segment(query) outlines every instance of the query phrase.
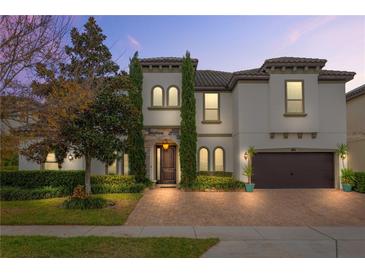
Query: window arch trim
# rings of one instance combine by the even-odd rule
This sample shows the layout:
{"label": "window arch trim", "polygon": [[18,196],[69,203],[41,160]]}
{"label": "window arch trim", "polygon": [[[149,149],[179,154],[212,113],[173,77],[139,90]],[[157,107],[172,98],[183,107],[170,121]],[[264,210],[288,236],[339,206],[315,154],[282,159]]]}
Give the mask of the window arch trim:
{"label": "window arch trim", "polygon": [[226,168],[226,162],[225,149],[221,146],[216,146],[213,151],[213,170],[216,171],[216,164],[215,153],[217,149],[222,149],[223,155],[223,172],[225,172]]}
{"label": "window arch trim", "polygon": [[208,164],[207,167],[207,171],[210,171],[210,153],[209,148],[205,146],[201,146],[200,148],[199,146],[198,153],[198,169],[199,173],[201,171],[200,168],[200,161],[201,163],[200,153],[201,149],[206,149],[207,151],[207,160]]}
{"label": "window arch trim", "polygon": [[[156,85],[152,87],[151,92],[151,106],[153,107],[164,107],[165,105],[165,93],[164,88],[160,85]],[[162,92],[162,105],[160,106],[159,104],[158,106],[154,104],[154,92],[155,88],[161,88]]]}
{"label": "window arch trim", "polygon": [[[178,86],[174,85],[170,85],[167,89],[167,101],[166,103],[167,107],[180,107],[181,102],[180,95],[180,90]],[[177,104],[178,105],[174,106],[169,105],[169,101],[170,91],[171,88],[176,88],[177,92]]]}

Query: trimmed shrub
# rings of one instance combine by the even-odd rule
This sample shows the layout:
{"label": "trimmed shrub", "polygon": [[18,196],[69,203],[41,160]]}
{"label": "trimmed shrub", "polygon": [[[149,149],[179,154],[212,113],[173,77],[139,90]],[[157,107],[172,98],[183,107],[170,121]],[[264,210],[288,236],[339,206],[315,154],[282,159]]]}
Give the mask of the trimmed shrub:
{"label": "trimmed shrub", "polygon": [[32,170],[30,171],[0,171],[1,186],[9,186],[27,188],[37,188],[46,186],[55,187],[62,187],[67,190],[70,195],[75,186],[82,184],[84,184],[85,171],[68,171],[46,170]]}
{"label": "trimmed shrub", "polygon": [[188,186],[187,189],[194,190],[237,190],[244,189],[244,183],[236,180],[232,177],[222,176],[197,176],[197,178],[196,182]]}
{"label": "trimmed shrub", "polygon": [[[38,171],[1,171],[0,176],[2,188],[0,198],[3,200],[17,200],[38,199],[56,197],[71,195],[75,187],[79,185],[83,186],[85,173],[82,171]],[[135,176],[113,175],[93,175],[91,178],[92,192],[96,194],[101,193],[138,193],[143,191],[147,184],[139,183],[135,184]]]}
{"label": "trimmed shrub", "polygon": [[2,187],[0,190],[0,199],[3,200],[23,200],[42,199],[58,197],[61,197],[67,195],[65,189],[62,187],[57,187],[43,186],[45,187],[35,188],[31,188],[9,187]]}
{"label": "trimmed shrub", "polygon": [[83,199],[79,198],[70,198],[64,201],[63,206],[64,208],[69,209],[83,209],[81,210],[90,209],[98,209],[106,207],[114,204],[103,198],[99,197],[91,197],[91,196]]}
{"label": "trimmed shrub", "polygon": [[135,179],[134,176],[126,175],[93,175],[91,178],[91,184],[120,184],[131,185],[135,183]]}
{"label": "trimmed shrub", "polygon": [[355,185],[354,190],[363,193],[365,193],[365,172],[355,172],[354,175],[354,179]]}
{"label": "trimmed shrub", "polygon": [[105,184],[93,184],[91,185],[92,191],[92,193],[96,194],[113,193],[139,193],[143,191],[146,185],[142,184],[129,184],[131,185],[123,184],[113,184],[107,183]]}
{"label": "trimmed shrub", "polygon": [[199,174],[197,175],[202,176],[210,176],[227,177],[232,177],[232,172],[215,171],[201,171],[197,173]]}

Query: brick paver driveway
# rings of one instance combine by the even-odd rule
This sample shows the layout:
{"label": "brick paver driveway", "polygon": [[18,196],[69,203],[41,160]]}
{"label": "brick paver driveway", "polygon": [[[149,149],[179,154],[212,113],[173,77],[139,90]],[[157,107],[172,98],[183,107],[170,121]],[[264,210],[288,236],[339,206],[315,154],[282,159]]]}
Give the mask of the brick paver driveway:
{"label": "brick paver driveway", "polygon": [[350,225],[365,226],[365,194],[352,192],[348,193],[332,189],[295,189],[257,190],[253,193],[239,192],[186,192],[175,189],[154,189],[147,191],[127,220],[126,225],[162,225],[166,226],[185,225],[212,225],[269,226],[299,226],[303,225],[314,226],[334,225],[343,226]]}

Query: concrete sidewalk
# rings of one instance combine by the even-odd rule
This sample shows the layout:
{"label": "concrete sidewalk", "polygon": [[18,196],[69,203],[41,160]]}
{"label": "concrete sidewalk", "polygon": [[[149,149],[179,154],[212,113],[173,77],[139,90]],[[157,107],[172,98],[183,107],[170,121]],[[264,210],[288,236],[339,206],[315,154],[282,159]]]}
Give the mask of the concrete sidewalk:
{"label": "concrete sidewalk", "polygon": [[239,257],[243,258],[254,257],[318,257],[322,258],[329,257],[365,257],[365,227],[311,227],[305,226],[297,227],[276,227],[234,226],[60,226],[56,225],[42,226],[0,226],[0,231],[1,235],[42,235],[63,237],[86,236],[108,236],[131,237],[172,237],[203,238],[219,238],[220,242],[205,253],[202,257]]}

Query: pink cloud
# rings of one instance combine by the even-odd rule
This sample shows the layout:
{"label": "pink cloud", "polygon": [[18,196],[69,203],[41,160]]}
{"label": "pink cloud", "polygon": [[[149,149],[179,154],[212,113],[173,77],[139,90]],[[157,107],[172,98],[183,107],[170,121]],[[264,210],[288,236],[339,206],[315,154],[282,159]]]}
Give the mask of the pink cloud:
{"label": "pink cloud", "polygon": [[286,46],[289,46],[295,43],[299,40],[304,36],[329,23],[336,19],[336,16],[317,16],[319,17],[315,17],[307,19],[303,21],[289,29],[288,34],[286,38]]}
{"label": "pink cloud", "polygon": [[136,50],[137,50],[141,49],[141,45],[139,41],[134,37],[130,35],[127,36],[129,46],[133,49]]}

